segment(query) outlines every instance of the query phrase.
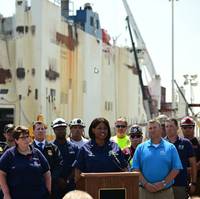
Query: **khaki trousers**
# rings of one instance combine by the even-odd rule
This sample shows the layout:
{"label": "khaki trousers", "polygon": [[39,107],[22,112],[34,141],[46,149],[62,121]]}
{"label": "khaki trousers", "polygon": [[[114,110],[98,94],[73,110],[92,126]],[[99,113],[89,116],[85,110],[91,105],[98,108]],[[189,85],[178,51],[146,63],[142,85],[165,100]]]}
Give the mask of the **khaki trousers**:
{"label": "khaki trousers", "polygon": [[158,192],[152,193],[143,188],[139,187],[139,199],[174,199],[173,189],[171,188],[164,190]]}

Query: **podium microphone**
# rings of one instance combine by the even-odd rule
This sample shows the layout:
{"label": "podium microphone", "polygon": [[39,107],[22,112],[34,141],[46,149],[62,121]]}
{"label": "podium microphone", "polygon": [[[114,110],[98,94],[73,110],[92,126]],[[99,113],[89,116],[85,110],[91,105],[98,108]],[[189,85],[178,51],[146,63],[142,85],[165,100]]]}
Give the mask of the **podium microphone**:
{"label": "podium microphone", "polygon": [[112,156],[114,160],[115,161],[113,161],[118,168],[122,171],[124,169],[121,168],[121,164],[115,153],[111,150],[110,152],[109,150],[109,156]]}

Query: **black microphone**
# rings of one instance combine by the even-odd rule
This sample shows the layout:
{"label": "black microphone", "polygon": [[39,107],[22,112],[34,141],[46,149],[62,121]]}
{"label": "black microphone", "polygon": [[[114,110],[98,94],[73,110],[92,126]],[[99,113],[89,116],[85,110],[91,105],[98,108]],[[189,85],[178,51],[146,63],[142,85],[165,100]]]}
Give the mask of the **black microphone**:
{"label": "black microphone", "polygon": [[109,151],[109,156],[112,156],[114,160],[113,162],[114,162],[117,167],[121,170],[124,170],[121,168],[121,164],[114,151],[110,150],[112,151]]}

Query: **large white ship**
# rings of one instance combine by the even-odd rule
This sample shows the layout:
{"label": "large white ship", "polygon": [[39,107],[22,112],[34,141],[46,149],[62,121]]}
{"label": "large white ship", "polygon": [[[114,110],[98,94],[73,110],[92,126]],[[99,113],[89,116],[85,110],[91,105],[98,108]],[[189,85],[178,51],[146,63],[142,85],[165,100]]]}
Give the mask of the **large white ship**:
{"label": "large white ship", "polygon": [[[101,116],[108,118],[112,127],[117,117],[123,116],[128,120],[129,124],[138,123],[145,124],[148,117],[143,105],[143,100],[141,88],[138,79],[138,73],[135,67],[135,60],[131,49],[127,47],[120,47],[109,44],[109,35],[101,28],[98,14],[94,12],[89,4],[86,4],[84,8],[77,11],[76,16],[68,16],[68,1],[60,1],[38,0],[33,0],[29,3],[25,0],[16,0],[16,12],[14,16],[5,18],[1,15],[0,22],[0,129],[2,130],[4,125],[9,122],[17,124],[22,124],[30,127],[33,121],[36,120],[38,114],[43,114],[47,125],[50,126],[52,120],[59,116],[64,118],[68,121],[75,117],[81,117],[88,126],[93,118]],[[154,115],[159,114],[160,101],[154,101]],[[158,93],[162,91],[158,86]],[[49,129],[49,137],[52,133]]]}

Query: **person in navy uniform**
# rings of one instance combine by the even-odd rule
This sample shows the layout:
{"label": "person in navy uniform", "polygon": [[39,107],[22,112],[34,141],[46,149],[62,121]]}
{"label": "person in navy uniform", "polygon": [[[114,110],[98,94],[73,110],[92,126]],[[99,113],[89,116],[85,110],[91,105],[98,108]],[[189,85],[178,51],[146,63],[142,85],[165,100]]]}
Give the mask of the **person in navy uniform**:
{"label": "person in navy uniform", "polygon": [[[7,124],[4,126],[4,130],[3,134],[4,136],[6,141],[4,142],[0,141],[0,157],[2,156],[5,151],[9,148],[13,146],[15,146],[15,141],[13,136],[13,132],[15,127],[14,124]],[[0,199],[3,199],[3,194],[1,188],[0,189]]]}
{"label": "person in navy uniform", "polygon": [[6,140],[5,142],[0,141],[0,158],[4,152],[10,147],[15,146],[15,141],[13,137],[13,131],[15,127],[13,124],[6,124],[4,128],[4,130],[3,134]]}
{"label": "person in navy uniform", "polygon": [[4,131],[4,138],[5,136],[7,146],[6,149],[11,147],[14,146],[15,146],[15,140],[13,136],[13,133],[15,126],[14,124],[7,124],[6,126],[5,124]]}
{"label": "person in navy uniform", "polygon": [[[197,180],[196,185],[193,183],[194,186],[196,186],[195,192],[191,195],[198,196],[199,198],[200,194],[200,145],[198,140],[195,136],[195,123],[192,117],[186,116],[181,120],[180,124],[182,132],[185,138],[189,139],[192,144],[193,150],[194,148],[194,153],[196,158],[197,174]],[[188,167],[188,171],[190,176],[191,176],[191,167]]]}
{"label": "person in navy uniform", "polygon": [[16,146],[9,148],[2,156],[0,160],[0,184],[4,195],[4,199],[45,199],[49,198],[49,195],[51,191],[51,176],[48,163],[46,159],[38,149],[34,148],[29,144],[30,142],[29,129],[23,126],[18,126],[14,129],[13,136],[15,138]]}
{"label": "person in navy uniform", "polygon": [[51,198],[54,199],[59,199],[57,196],[58,187],[57,186],[57,182],[60,177],[63,167],[63,160],[60,152],[57,146],[54,144],[46,140],[46,132],[47,126],[41,121],[35,121],[33,124],[34,141],[32,142],[32,146],[40,150],[48,161],[50,168],[52,180],[52,191]]}
{"label": "person in navy uniform", "polygon": [[74,164],[76,169],[75,168],[75,172],[76,180],[78,180],[81,172],[91,173],[94,172],[115,172],[126,171],[127,169],[127,163],[123,154],[121,150],[118,145],[114,142],[110,141],[111,133],[109,122],[104,118],[95,118],[90,125],[89,130],[89,136],[91,140],[85,144],[82,148],[80,148],[77,158]]}
{"label": "person in navy uniform", "polygon": [[[191,142],[187,139],[178,136],[178,128],[179,128],[177,120],[173,118],[170,118],[165,121],[165,123],[166,139],[170,142],[174,144],[177,150],[182,163],[183,169],[184,170],[180,170],[179,174],[175,177],[175,181],[173,187],[174,195],[174,199],[178,199],[183,198],[181,199],[186,199],[189,197],[188,192],[188,186],[189,184],[191,194],[195,192],[197,179],[197,172],[196,161],[193,148]],[[191,178],[189,183],[188,180],[187,170],[188,164],[191,168]]]}
{"label": "person in navy uniform", "polygon": [[78,147],[68,141],[67,142],[66,135],[67,125],[66,121],[62,118],[56,118],[52,123],[52,125],[51,125],[54,131],[56,138],[54,142],[53,143],[57,146],[61,153],[63,160],[63,167],[60,178],[58,179],[57,184],[59,189],[58,193],[58,197],[62,198],[66,193],[70,191],[75,189],[74,172],[73,173],[74,170],[72,165],[75,160],[78,151]]}

